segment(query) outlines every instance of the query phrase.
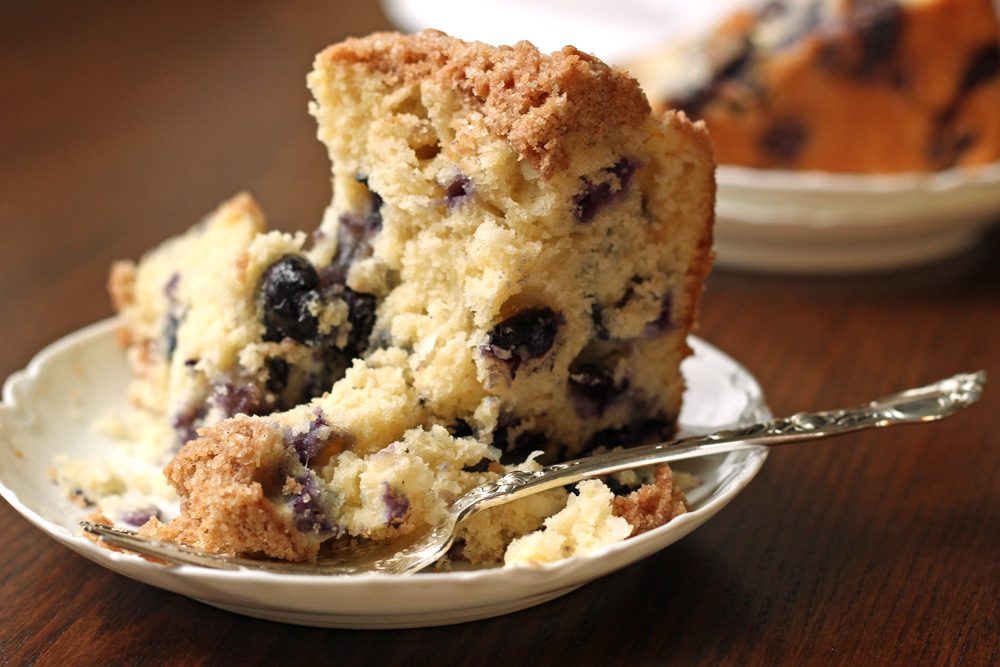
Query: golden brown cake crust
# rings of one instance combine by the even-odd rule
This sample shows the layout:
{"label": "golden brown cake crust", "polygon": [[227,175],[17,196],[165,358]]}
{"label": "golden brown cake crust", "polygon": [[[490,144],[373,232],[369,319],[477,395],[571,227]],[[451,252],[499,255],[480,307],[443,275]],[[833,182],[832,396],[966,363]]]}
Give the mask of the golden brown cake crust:
{"label": "golden brown cake crust", "polygon": [[565,138],[568,133],[594,134],[596,141],[614,125],[640,126],[650,112],[650,107],[638,84],[621,69],[609,66],[570,45],[547,56],[525,40],[511,46],[495,47],[478,42],[468,43],[433,29],[413,35],[385,32],[348,40],[328,48],[316,57],[317,70],[325,63],[360,64],[383,74],[391,82],[432,79],[462,92],[480,109],[490,130],[507,141],[545,178],[566,166],[569,158]]}
{"label": "golden brown cake crust", "polygon": [[181,515],[166,525],[153,518],[139,530],[141,535],[162,540],[176,540],[183,534],[185,543],[214,552],[226,553],[263,552],[272,557],[298,561],[311,558],[318,548],[287,528],[287,522],[278,516],[276,507],[266,497],[274,492],[271,486],[284,483],[278,469],[284,447],[263,421],[238,417],[201,431],[201,437],[185,446],[164,470],[168,480],[179,492],[183,500]]}
{"label": "golden brown cake crust", "polygon": [[[702,227],[695,258],[689,267],[686,277],[686,290],[693,307],[686,313],[681,326],[692,331],[697,330],[698,318],[698,309],[705,284],[705,280],[712,268],[715,258],[713,249],[714,239],[714,205],[717,187],[714,175],[714,161],[711,169],[706,171],[702,185],[709,194],[707,210],[700,212],[706,222]],[[704,121],[692,122],[683,111],[664,110],[655,112],[665,124],[674,129],[688,142],[702,150],[710,159],[714,159],[714,149],[709,132]]]}

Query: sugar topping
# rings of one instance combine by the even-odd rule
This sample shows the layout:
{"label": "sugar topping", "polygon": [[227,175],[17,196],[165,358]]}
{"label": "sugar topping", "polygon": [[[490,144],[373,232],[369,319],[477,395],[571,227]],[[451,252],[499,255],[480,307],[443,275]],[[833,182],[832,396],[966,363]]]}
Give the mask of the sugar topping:
{"label": "sugar topping", "polygon": [[526,40],[512,46],[495,47],[479,42],[465,42],[432,29],[418,34],[377,33],[331,46],[318,55],[315,64],[317,70],[333,65],[360,64],[380,73],[391,83],[433,79],[465,94],[473,106],[479,108],[490,130],[507,141],[546,179],[567,165],[569,156],[564,137],[573,131],[594,135],[596,142],[614,126],[640,126],[650,114],[650,107],[640,87],[627,73],[571,46],[550,54],[544,54]]}

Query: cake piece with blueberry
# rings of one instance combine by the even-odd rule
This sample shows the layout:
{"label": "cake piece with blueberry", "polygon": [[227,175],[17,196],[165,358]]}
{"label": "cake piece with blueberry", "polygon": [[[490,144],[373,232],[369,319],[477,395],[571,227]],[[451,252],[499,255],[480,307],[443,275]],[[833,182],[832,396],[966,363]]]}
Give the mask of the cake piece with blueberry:
{"label": "cake piece with blueberry", "polygon": [[[261,554],[294,560],[313,558],[323,544],[348,539],[390,540],[435,522],[458,495],[514,466],[535,466],[535,452],[546,462],[667,437],[674,433],[684,385],[680,370],[711,255],[715,171],[706,130],[680,115],[653,113],[637,83],[625,73],[569,46],[548,56],[524,41],[510,48],[467,43],[432,30],[415,35],[380,33],[332,46],[318,55],[308,83],[316,100],[311,107],[333,165],[333,202],[307,245],[285,242],[266,251],[246,255],[252,268],[241,288],[243,326],[256,331],[251,357],[264,374],[274,346],[288,345],[310,359],[335,359],[331,368],[292,364],[293,352],[281,357],[311,386],[311,377],[330,379],[323,393],[284,411],[246,411],[206,427],[178,453],[165,472],[182,497],[181,515],[167,524],[151,519],[142,533],[219,552]],[[538,527],[566,503],[561,489],[479,515],[464,528],[456,554],[474,562],[499,561],[509,541]],[[180,326],[176,354],[185,335],[200,336]]]}
{"label": "cake piece with blueberry", "polygon": [[657,107],[679,109],[707,123],[719,163],[763,168],[806,169],[840,172],[883,172],[928,171],[1000,161],[1000,23],[992,0],[769,0],[730,15],[708,38],[640,58],[630,66]]}
{"label": "cake piece with blueberry", "polygon": [[114,305],[126,324],[120,331],[135,378],[130,389],[132,402],[150,411],[163,414],[174,432],[172,446],[175,451],[196,436],[197,429],[238,414],[263,414],[288,409],[323,393],[340,377],[364,345],[371,328],[374,297],[355,294],[319,270],[302,251],[307,235],[267,232],[263,214],[250,196],[242,193],[228,201],[190,230],[150,251],[138,264],[126,260],[114,264],[109,283]]}

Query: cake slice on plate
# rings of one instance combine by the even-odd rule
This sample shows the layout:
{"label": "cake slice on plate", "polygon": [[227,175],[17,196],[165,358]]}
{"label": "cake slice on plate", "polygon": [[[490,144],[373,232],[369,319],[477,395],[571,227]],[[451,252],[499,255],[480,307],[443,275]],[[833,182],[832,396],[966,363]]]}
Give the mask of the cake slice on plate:
{"label": "cake slice on plate", "polygon": [[[332,46],[318,55],[308,82],[315,98],[312,110],[333,164],[333,199],[321,225],[309,240],[233,225],[233,240],[218,240],[230,255],[217,267],[179,257],[144,291],[160,301],[158,323],[147,335],[129,334],[144,349],[170,350],[171,373],[195,372],[213,410],[200,411],[198,437],[187,441],[165,472],[182,497],[181,515],[166,524],[152,519],[141,532],[219,552],[259,554],[294,560],[311,559],[324,543],[345,539],[392,539],[436,521],[455,498],[510,466],[575,457],[594,451],[669,437],[675,430],[684,384],[680,370],[711,256],[715,171],[706,131],[681,115],[653,113],[637,83],[625,73],[571,47],[546,56],[526,42],[497,48],[428,31],[416,35],[381,33]],[[474,562],[499,560],[511,539],[534,529],[565,504],[565,492],[557,490],[473,517],[461,536],[461,556]],[[224,327],[189,319],[219,292],[227,302]],[[205,281],[215,286],[191,291],[188,306],[171,311],[169,294]],[[253,410],[231,410],[246,385]],[[229,351],[223,373],[213,340]],[[239,377],[232,389],[212,378]],[[127,270],[141,277],[149,259]],[[163,370],[145,374],[163,387]],[[253,210],[247,199],[224,206]]]}

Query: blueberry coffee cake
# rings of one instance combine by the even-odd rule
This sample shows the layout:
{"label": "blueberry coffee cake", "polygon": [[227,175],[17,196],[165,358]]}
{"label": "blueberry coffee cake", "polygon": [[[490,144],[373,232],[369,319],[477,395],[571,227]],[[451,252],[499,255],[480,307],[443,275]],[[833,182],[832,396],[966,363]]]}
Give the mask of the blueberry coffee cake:
{"label": "blueberry coffee cake", "polygon": [[[711,256],[715,169],[706,130],[677,113],[654,113],[634,79],[571,46],[547,56],[526,42],[498,48],[427,31],[416,35],[381,33],[331,46],[318,55],[308,80],[319,134],[332,160],[333,200],[312,235],[268,232],[258,206],[246,195],[237,196],[183,235],[112,271],[111,291],[125,323],[122,336],[135,373],[132,400],[167,420],[175,455],[164,471],[181,500],[179,516],[165,523],[153,516],[140,532],[212,551],[304,560],[343,540],[392,540],[436,521],[459,495],[509,470],[668,437],[674,432],[684,386],[680,370]],[[626,537],[643,521],[663,523],[684,510],[683,499],[661,472],[656,479],[581,485],[570,508],[565,490],[555,490],[479,514],[466,523],[453,556],[476,562],[500,562],[508,544],[562,511],[542,532],[588,545]],[[602,523],[589,532],[567,517],[587,512]]]}
{"label": "blueberry coffee cake", "polygon": [[680,109],[693,118],[704,119],[712,135],[716,158],[721,163],[766,168],[812,169],[841,172],[935,171],[955,166],[1000,161],[1000,28],[992,0],[769,0],[730,16],[708,38],[638,60],[630,66],[657,107]]}

